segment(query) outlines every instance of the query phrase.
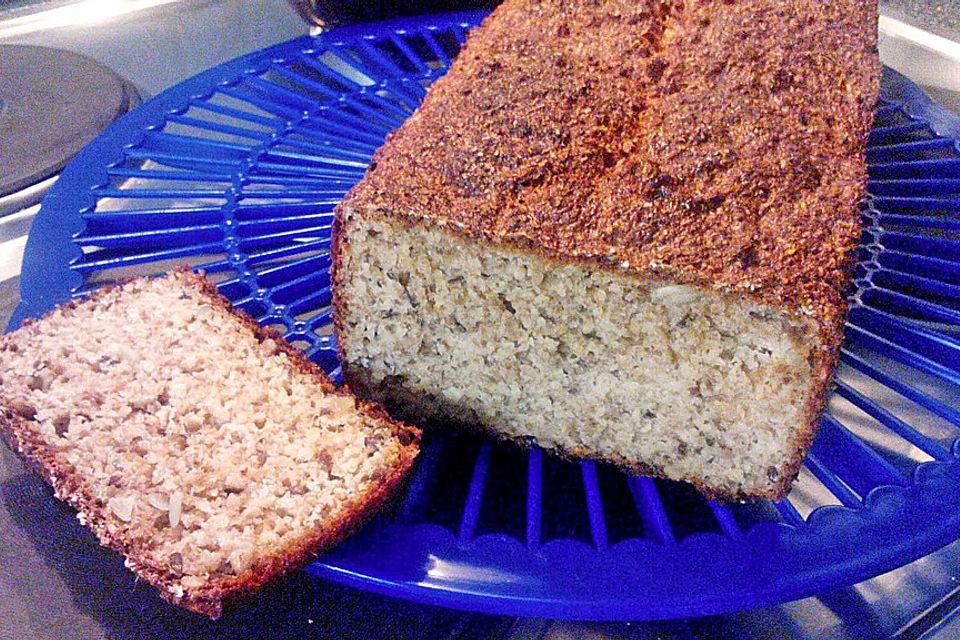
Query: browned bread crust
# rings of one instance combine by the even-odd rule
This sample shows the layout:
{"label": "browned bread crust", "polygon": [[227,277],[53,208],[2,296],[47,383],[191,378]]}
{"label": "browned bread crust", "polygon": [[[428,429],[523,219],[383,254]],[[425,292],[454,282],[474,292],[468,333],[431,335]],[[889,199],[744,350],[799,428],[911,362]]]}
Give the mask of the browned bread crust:
{"label": "browned bread crust", "polygon": [[586,2],[507,0],[473,33],[447,75],[435,83],[421,107],[378,151],[365,178],[350,192],[339,210],[384,208],[411,221],[424,220],[475,238],[514,245],[564,259],[580,258],[643,275],[652,271],[679,281],[731,291],[783,308],[807,312],[821,322],[829,343],[839,343],[854,249],[860,237],[859,203],[865,195],[866,140],[879,87],[875,0],[845,0],[829,3],[770,0],[710,2]]}
{"label": "browned bread crust", "polygon": [[[875,0],[674,2],[507,0],[471,36],[447,75],[434,84],[420,109],[379,149],[365,177],[338,208],[334,228],[334,319],[340,336],[350,300],[342,296],[347,211],[440,227],[450,233],[564,262],[584,262],[642,277],[663,278],[763,303],[815,322],[819,348],[812,359],[811,398],[792,439],[792,450],[772,493],[752,497],[780,497],[785,493],[815,435],[841,345],[866,179],[865,144],[879,87]],[[359,380],[360,374],[347,365],[348,380]]]}
{"label": "browned bread crust", "polygon": [[[91,485],[84,477],[77,475],[58,453],[33,430],[24,426],[29,417],[0,392],[0,438],[53,487],[56,495],[78,511],[82,521],[96,534],[101,543],[125,556],[125,564],[142,579],[159,589],[161,596],[172,603],[214,618],[220,617],[224,605],[242,598],[275,577],[309,563],[317,554],[343,540],[373,516],[400,488],[419,451],[420,430],[393,420],[382,408],[370,402],[358,402],[357,410],[372,419],[387,425],[402,447],[399,461],[381,478],[372,484],[365,494],[354,498],[352,509],[335,520],[324,522],[281,553],[256,564],[250,570],[234,575],[223,575],[196,589],[187,589],[177,596],[171,589],[178,577],[174,567],[147,562],[143,556],[144,546],[150,542],[114,533],[108,528],[105,507],[94,498]],[[277,351],[287,355],[297,371],[312,377],[324,395],[351,396],[348,387],[335,388],[323,370],[284,340],[278,332],[261,326],[241,311],[234,309],[209,280],[184,268],[167,277],[178,279],[184,286],[197,288],[211,304],[229,313],[259,342],[270,339],[276,343]],[[101,298],[113,288],[108,287],[97,291],[84,302],[72,301],[61,306],[59,310],[71,309]],[[16,349],[16,332],[2,337],[0,350]],[[43,321],[27,320],[24,326]]]}

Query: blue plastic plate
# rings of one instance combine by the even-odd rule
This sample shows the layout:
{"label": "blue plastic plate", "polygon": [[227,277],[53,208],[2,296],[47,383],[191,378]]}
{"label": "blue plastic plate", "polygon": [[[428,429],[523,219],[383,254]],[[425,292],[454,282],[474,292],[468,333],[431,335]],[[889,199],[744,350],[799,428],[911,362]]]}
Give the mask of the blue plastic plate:
{"label": "blue plastic plate", "polygon": [[[564,618],[645,619],[708,614],[775,603],[867,579],[928,553],[960,536],[960,466],[956,444],[960,422],[960,123],[903,77],[887,71],[870,142],[870,182],[857,282],[835,394],[795,490],[782,502],[724,506],[705,501],[684,485],[624,475],[592,462],[570,463],[457,434],[428,441],[406,496],[396,509],[308,568],[316,576],[423,602],[500,613]],[[376,147],[416,108],[429,84],[444,73],[480,12],[348,27],[314,39],[298,39],[219,66],[159,95],[126,116],[75,158],[46,199],[29,239],[22,275],[22,302],[11,325],[121,277],[160,272],[183,263],[207,270],[228,298],[263,324],[276,326],[336,378],[339,373],[329,320],[329,247],[332,210],[348,188],[360,179]]]}

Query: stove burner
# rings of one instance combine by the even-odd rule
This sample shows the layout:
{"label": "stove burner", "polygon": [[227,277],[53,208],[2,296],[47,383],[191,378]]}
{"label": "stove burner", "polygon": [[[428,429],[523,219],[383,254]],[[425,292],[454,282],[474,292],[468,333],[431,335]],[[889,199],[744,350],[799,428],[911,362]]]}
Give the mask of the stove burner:
{"label": "stove burner", "polygon": [[136,90],[120,76],[92,59],[72,52],[44,47],[0,45],[0,197],[14,193],[57,173],[75,154],[115,120],[140,102]]}

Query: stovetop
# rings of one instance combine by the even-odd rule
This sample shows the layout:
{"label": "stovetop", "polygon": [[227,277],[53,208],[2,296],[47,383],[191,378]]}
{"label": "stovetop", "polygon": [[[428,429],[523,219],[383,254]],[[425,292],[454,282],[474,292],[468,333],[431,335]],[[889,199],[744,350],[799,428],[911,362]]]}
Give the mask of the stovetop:
{"label": "stovetop", "polygon": [[[79,527],[70,511],[51,499],[49,490],[5,449],[0,447],[0,638],[135,638],[159,635],[163,637],[550,638],[921,638],[960,638],[960,541],[917,562],[859,585],[784,605],[730,615],[666,623],[568,623],[467,614],[397,601],[315,581],[300,573],[278,583],[217,624],[201,620],[160,603],[148,589],[136,584],[115,555],[100,551],[91,535]],[[307,27],[283,0],[130,0],[113,4],[144,9],[114,17],[91,20],[80,26],[56,26],[56,16],[30,21],[25,9],[58,9],[70,2],[19,2],[16,17],[0,8],[0,43],[56,46],[84,53],[109,66],[148,96],[202,70],[246,52],[306,33]],[[881,33],[881,55],[887,63],[922,83],[947,106],[960,107],[960,59],[950,63],[949,51],[931,54],[912,31]],[[0,320],[4,325],[17,301],[19,265],[23,244],[36,206],[0,218]],[[960,40],[953,18],[957,2],[883,1],[884,14],[898,23],[933,31],[941,38]],[[940,55],[937,74],[931,73],[930,55]],[[77,557],[99,559],[95,570]],[[105,3],[86,2],[93,10]],[[929,23],[931,15],[947,16]]]}

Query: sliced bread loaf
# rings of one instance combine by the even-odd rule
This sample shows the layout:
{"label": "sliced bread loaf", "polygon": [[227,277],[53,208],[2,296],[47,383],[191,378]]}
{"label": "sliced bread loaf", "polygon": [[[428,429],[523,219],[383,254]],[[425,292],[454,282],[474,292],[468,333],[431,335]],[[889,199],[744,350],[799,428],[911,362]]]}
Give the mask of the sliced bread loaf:
{"label": "sliced bread loaf", "polygon": [[248,592],[275,576],[310,559],[313,554],[341,540],[396,489],[418,452],[419,431],[390,420],[381,409],[334,388],[320,369],[276,335],[236,311],[201,277],[182,270],[161,279],[143,279],[96,293],[86,301],[70,303],[0,339],[0,430],[9,446],[33,464],[105,544],[126,556],[126,565],[170,601],[216,618],[224,601]]}
{"label": "sliced bread loaf", "polygon": [[692,482],[709,494],[731,498],[778,497],[786,493],[814,436],[839,351],[866,181],[865,147],[878,89],[877,0],[696,2],[616,0],[505,0],[470,37],[447,75],[434,84],[422,105],[377,153],[368,172],[337,210],[334,245],[335,318],[347,381],[359,392],[395,405],[410,416],[482,425],[496,434],[576,455],[605,459],[634,470]]}

